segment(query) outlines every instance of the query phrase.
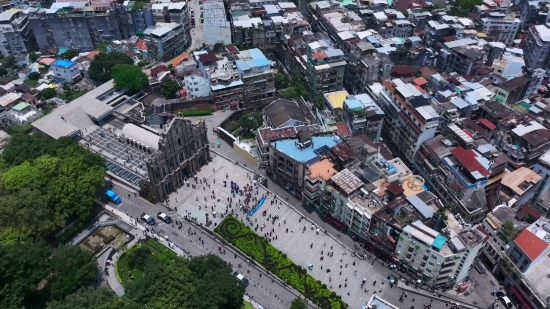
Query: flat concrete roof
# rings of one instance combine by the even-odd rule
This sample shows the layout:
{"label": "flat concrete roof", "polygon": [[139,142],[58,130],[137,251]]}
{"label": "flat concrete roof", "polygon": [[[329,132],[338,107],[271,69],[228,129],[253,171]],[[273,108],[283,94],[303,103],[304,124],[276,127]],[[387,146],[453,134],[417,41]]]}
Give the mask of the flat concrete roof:
{"label": "flat concrete roof", "polygon": [[63,106],[54,110],[49,114],[35,121],[32,125],[34,128],[55,139],[67,136],[73,136],[83,129],[93,124],[92,119],[100,119],[112,112],[113,108],[107,104],[98,99],[99,96],[114,88],[114,80],[110,80],[82,96]]}

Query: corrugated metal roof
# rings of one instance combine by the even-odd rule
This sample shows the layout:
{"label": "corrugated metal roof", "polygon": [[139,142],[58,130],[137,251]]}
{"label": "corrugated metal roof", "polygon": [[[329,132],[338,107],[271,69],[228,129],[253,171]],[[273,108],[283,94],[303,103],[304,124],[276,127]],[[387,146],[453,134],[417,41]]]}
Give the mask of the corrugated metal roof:
{"label": "corrugated metal roof", "polygon": [[483,176],[489,176],[490,172],[486,169],[483,166],[476,158],[476,154],[470,149],[465,149],[461,146],[455,148],[450,151],[451,153],[460,163],[465,168],[471,173],[478,172]]}

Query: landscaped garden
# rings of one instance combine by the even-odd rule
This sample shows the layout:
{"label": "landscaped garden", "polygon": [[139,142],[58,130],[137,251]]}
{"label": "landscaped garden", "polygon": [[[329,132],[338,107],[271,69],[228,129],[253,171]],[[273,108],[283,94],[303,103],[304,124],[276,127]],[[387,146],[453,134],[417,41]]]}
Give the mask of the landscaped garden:
{"label": "landscaped garden", "polygon": [[148,239],[145,243],[140,243],[135,245],[125,252],[123,254],[118,260],[116,266],[116,275],[119,282],[124,283],[143,277],[142,269],[146,261],[151,255],[162,263],[169,263],[177,257],[177,254],[168,248],[152,239]]}
{"label": "landscaped garden", "polygon": [[275,274],[309,299],[324,309],[338,309],[347,308],[347,304],[341,300],[341,297],[328,289],[326,285],[317,280],[307,273],[306,269],[294,263],[283,253],[270,244],[266,239],[258,235],[250,228],[231,215],[229,215],[215,228],[215,232],[249,256],[258,262],[269,271]]}

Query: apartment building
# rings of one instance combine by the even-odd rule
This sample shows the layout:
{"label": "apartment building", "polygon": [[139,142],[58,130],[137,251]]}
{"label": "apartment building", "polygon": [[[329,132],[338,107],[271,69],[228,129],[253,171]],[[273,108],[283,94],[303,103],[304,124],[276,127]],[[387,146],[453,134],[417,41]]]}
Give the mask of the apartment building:
{"label": "apartment building", "polygon": [[346,63],[344,54],[342,50],[332,46],[330,39],[327,38],[312,42],[304,45],[305,57],[296,60],[305,68],[305,74],[311,96],[315,97],[323,93],[342,90]]}
{"label": "apartment building", "polygon": [[257,47],[253,49],[245,50],[232,55],[237,70],[243,85],[243,101],[244,107],[248,107],[256,105],[260,105],[268,103],[272,101],[275,95],[274,76],[271,70],[271,63]]}
{"label": "apartment building", "polygon": [[546,308],[550,302],[550,282],[548,276],[550,272],[550,260],[548,256],[550,253],[550,223],[547,218],[542,217],[525,229],[512,241],[500,260],[497,271],[505,277],[504,284],[510,287],[513,299],[526,308]]}
{"label": "apartment building", "polygon": [[355,12],[341,8],[339,1],[327,1],[311,2],[308,6],[307,18],[314,31],[326,33],[339,49],[345,49],[345,41],[349,40],[356,37],[356,33],[366,30],[366,27],[361,17]]}
{"label": "apartment building", "polygon": [[550,177],[550,150],[547,150],[544,154],[540,156],[537,163],[533,167],[533,171],[542,177],[539,186],[536,191],[533,197],[532,202],[534,203],[548,193],[550,189],[550,181],[548,181]]}
{"label": "apartment building", "polygon": [[208,45],[214,45],[218,43],[221,43],[225,45],[232,43],[231,38],[231,24],[226,14],[226,9],[222,0],[213,0],[211,1],[204,1],[203,6],[203,14],[204,22],[202,26],[203,28],[204,42]]}
{"label": "apartment building", "polygon": [[268,171],[272,172],[274,181],[283,187],[292,194],[301,198],[304,185],[304,179],[308,165],[311,165],[321,160],[324,154],[323,152],[340,143],[341,141],[339,137],[331,135],[326,136],[320,135],[312,136],[307,130],[301,130],[292,138],[277,140],[271,140],[269,148],[269,152],[270,167]]}
{"label": "apartment building", "polygon": [[[484,188],[490,175],[491,159],[486,157],[473,146],[475,141],[456,125],[449,125],[450,131],[448,135],[438,135],[423,143],[416,155],[416,167],[424,177],[429,187],[444,201],[455,205],[466,222],[475,223],[482,221],[489,209]],[[462,145],[469,145],[467,149]],[[460,143],[451,142],[451,139]]]}
{"label": "apartment building", "polygon": [[523,42],[524,57],[526,66],[533,69],[540,68],[549,71],[550,55],[550,24],[544,24],[542,25],[538,25],[532,26],[528,29],[526,37]]}
{"label": "apartment building", "polygon": [[482,31],[487,35],[487,39],[491,41],[501,42],[508,45],[511,45],[514,39],[520,24],[520,20],[513,15],[507,15],[503,13],[497,12],[488,13],[488,17],[480,18],[483,25]]}
{"label": "apartment building", "polygon": [[439,124],[439,116],[431,105],[427,96],[421,92],[413,85],[409,83],[405,83],[399,79],[385,80],[383,83],[383,88],[378,97],[380,106],[385,114],[383,130],[383,135],[386,141],[392,143],[401,150],[404,156],[400,157],[410,162],[414,162],[414,157],[423,142],[433,137]]}
{"label": "apartment building", "polygon": [[110,42],[114,40],[129,39],[129,36],[136,34],[123,27],[133,23],[127,23],[127,13],[110,6],[93,2],[91,6],[86,6],[86,2],[64,2],[62,3],[54,3],[50,9],[38,8],[29,9],[28,16],[29,24],[34,34],[39,48],[44,49],[51,47],[66,48],[83,51],[91,51],[102,42]]}
{"label": "apartment building", "polygon": [[307,169],[304,179],[304,188],[302,196],[302,203],[306,205],[311,206],[319,212],[321,213],[328,214],[329,204],[332,203],[332,198],[325,189],[332,176],[336,175],[338,172],[335,168],[334,164],[327,158],[323,158],[318,162],[309,166]]}
{"label": "apartment building", "polygon": [[162,22],[157,22],[154,26],[150,26],[144,31],[144,35],[147,48],[148,56],[159,61],[167,61],[181,54],[187,47],[190,43],[185,29],[183,25],[178,23],[172,22],[168,23]]}
{"label": "apartment building", "polygon": [[397,257],[401,262],[410,272],[415,273],[433,288],[453,287],[457,283],[463,281],[469,274],[473,267],[473,263],[478,254],[483,247],[486,241],[486,237],[479,229],[468,226],[461,230],[458,228],[454,229],[446,228],[442,234],[427,226],[420,221],[415,221],[404,228],[397,242]]}
{"label": "apartment building", "polygon": [[55,79],[62,82],[62,83],[66,83],[71,84],[80,80],[82,76],[79,68],[76,62],[71,61],[62,59],[59,59],[51,64],[51,69],[54,75]]}
{"label": "apartment building", "polygon": [[327,218],[346,231],[354,235],[363,240],[367,239],[370,223],[373,214],[382,208],[383,204],[372,196],[365,188],[365,184],[351,171],[347,169],[343,170],[331,177],[322,194],[329,196],[328,201],[325,197],[325,202],[322,207],[324,213],[326,212]]}
{"label": "apartment building", "polygon": [[295,4],[291,2],[280,2],[275,5],[267,4],[260,7],[256,8],[248,15],[236,17],[232,19],[232,39],[234,43],[239,43],[245,45],[251,45],[257,47],[270,57],[274,57],[278,54],[281,42],[284,36],[297,36],[303,32],[312,30],[310,26],[301,13],[296,11],[297,9]]}
{"label": "apartment building", "polygon": [[38,49],[38,47],[34,33],[29,23],[29,19],[25,13],[21,11],[10,11],[12,10],[0,13],[0,52],[3,56],[23,54],[29,53]]}
{"label": "apartment building", "polygon": [[343,111],[343,118],[347,123],[351,133],[365,133],[372,140],[376,142],[379,141],[384,121],[384,113],[380,107],[376,104],[370,95],[363,93],[364,94],[350,95],[344,100]]}
{"label": "apartment building", "polygon": [[516,210],[505,205],[498,205],[492,210],[482,222],[481,224],[484,230],[488,233],[489,239],[483,249],[483,255],[482,257],[487,265],[491,266],[490,271],[495,272],[500,261],[501,257],[505,253],[509,246],[508,245],[512,239],[509,239],[503,232],[502,225],[508,221],[512,223],[516,231],[520,231],[529,226],[529,223],[523,222],[516,219]]}
{"label": "apartment building", "polygon": [[487,53],[482,47],[474,46],[477,45],[477,40],[469,39],[465,39],[444,43],[444,47],[441,49],[437,63],[437,67],[441,70],[447,72],[455,72],[461,76],[470,75],[485,64]]}
{"label": "apartment building", "polygon": [[243,82],[235,64],[226,57],[222,57],[218,58],[215,54],[209,54],[205,52],[198,55],[198,60],[199,68],[205,78],[210,80],[211,93],[215,98],[216,105],[218,109],[230,108],[234,108],[238,106],[243,106]]}
{"label": "apartment building", "polygon": [[412,23],[399,11],[392,9],[387,9],[381,12],[377,12],[373,14],[373,21],[375,25],[375,29],[378,33],[378,34],[384,38],[391,38],[396,37],[403,38],[407,38],[411,36],[413,32],[414,28]]}
{"label": "apartment building", "polygon": [[499,145],[512,161],[517,163],[522,162],[529,164],[528,166],[535,164],[540,156],[544,154],[546,150],[550,148],[550,131],[535,120],[528,114],[518,114],[510,113],[504,115],[499,123],[501,130],[495,136],[495,145]]}

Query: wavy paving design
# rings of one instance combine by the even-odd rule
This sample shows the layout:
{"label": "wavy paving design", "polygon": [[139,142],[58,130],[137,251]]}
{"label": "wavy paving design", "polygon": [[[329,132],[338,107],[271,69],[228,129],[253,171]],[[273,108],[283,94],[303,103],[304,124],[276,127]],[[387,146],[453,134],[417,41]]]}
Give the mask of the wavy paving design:
{"label": "wavy paving design", "polygon": [[335,292],[330,291],[326,286],[308,274],[306,270],[295,264],[282,253],[273,246],[264,238],[258,235],[247,226],[232,216],[228,216],[216,227],[215,232],[222,236],[226,240],[234,245],[255,260],[264,266],[266,269],[275,274],[316,304],[321,308],[326,309],[342,309],[347,308],[347,304],[340,299]]}

